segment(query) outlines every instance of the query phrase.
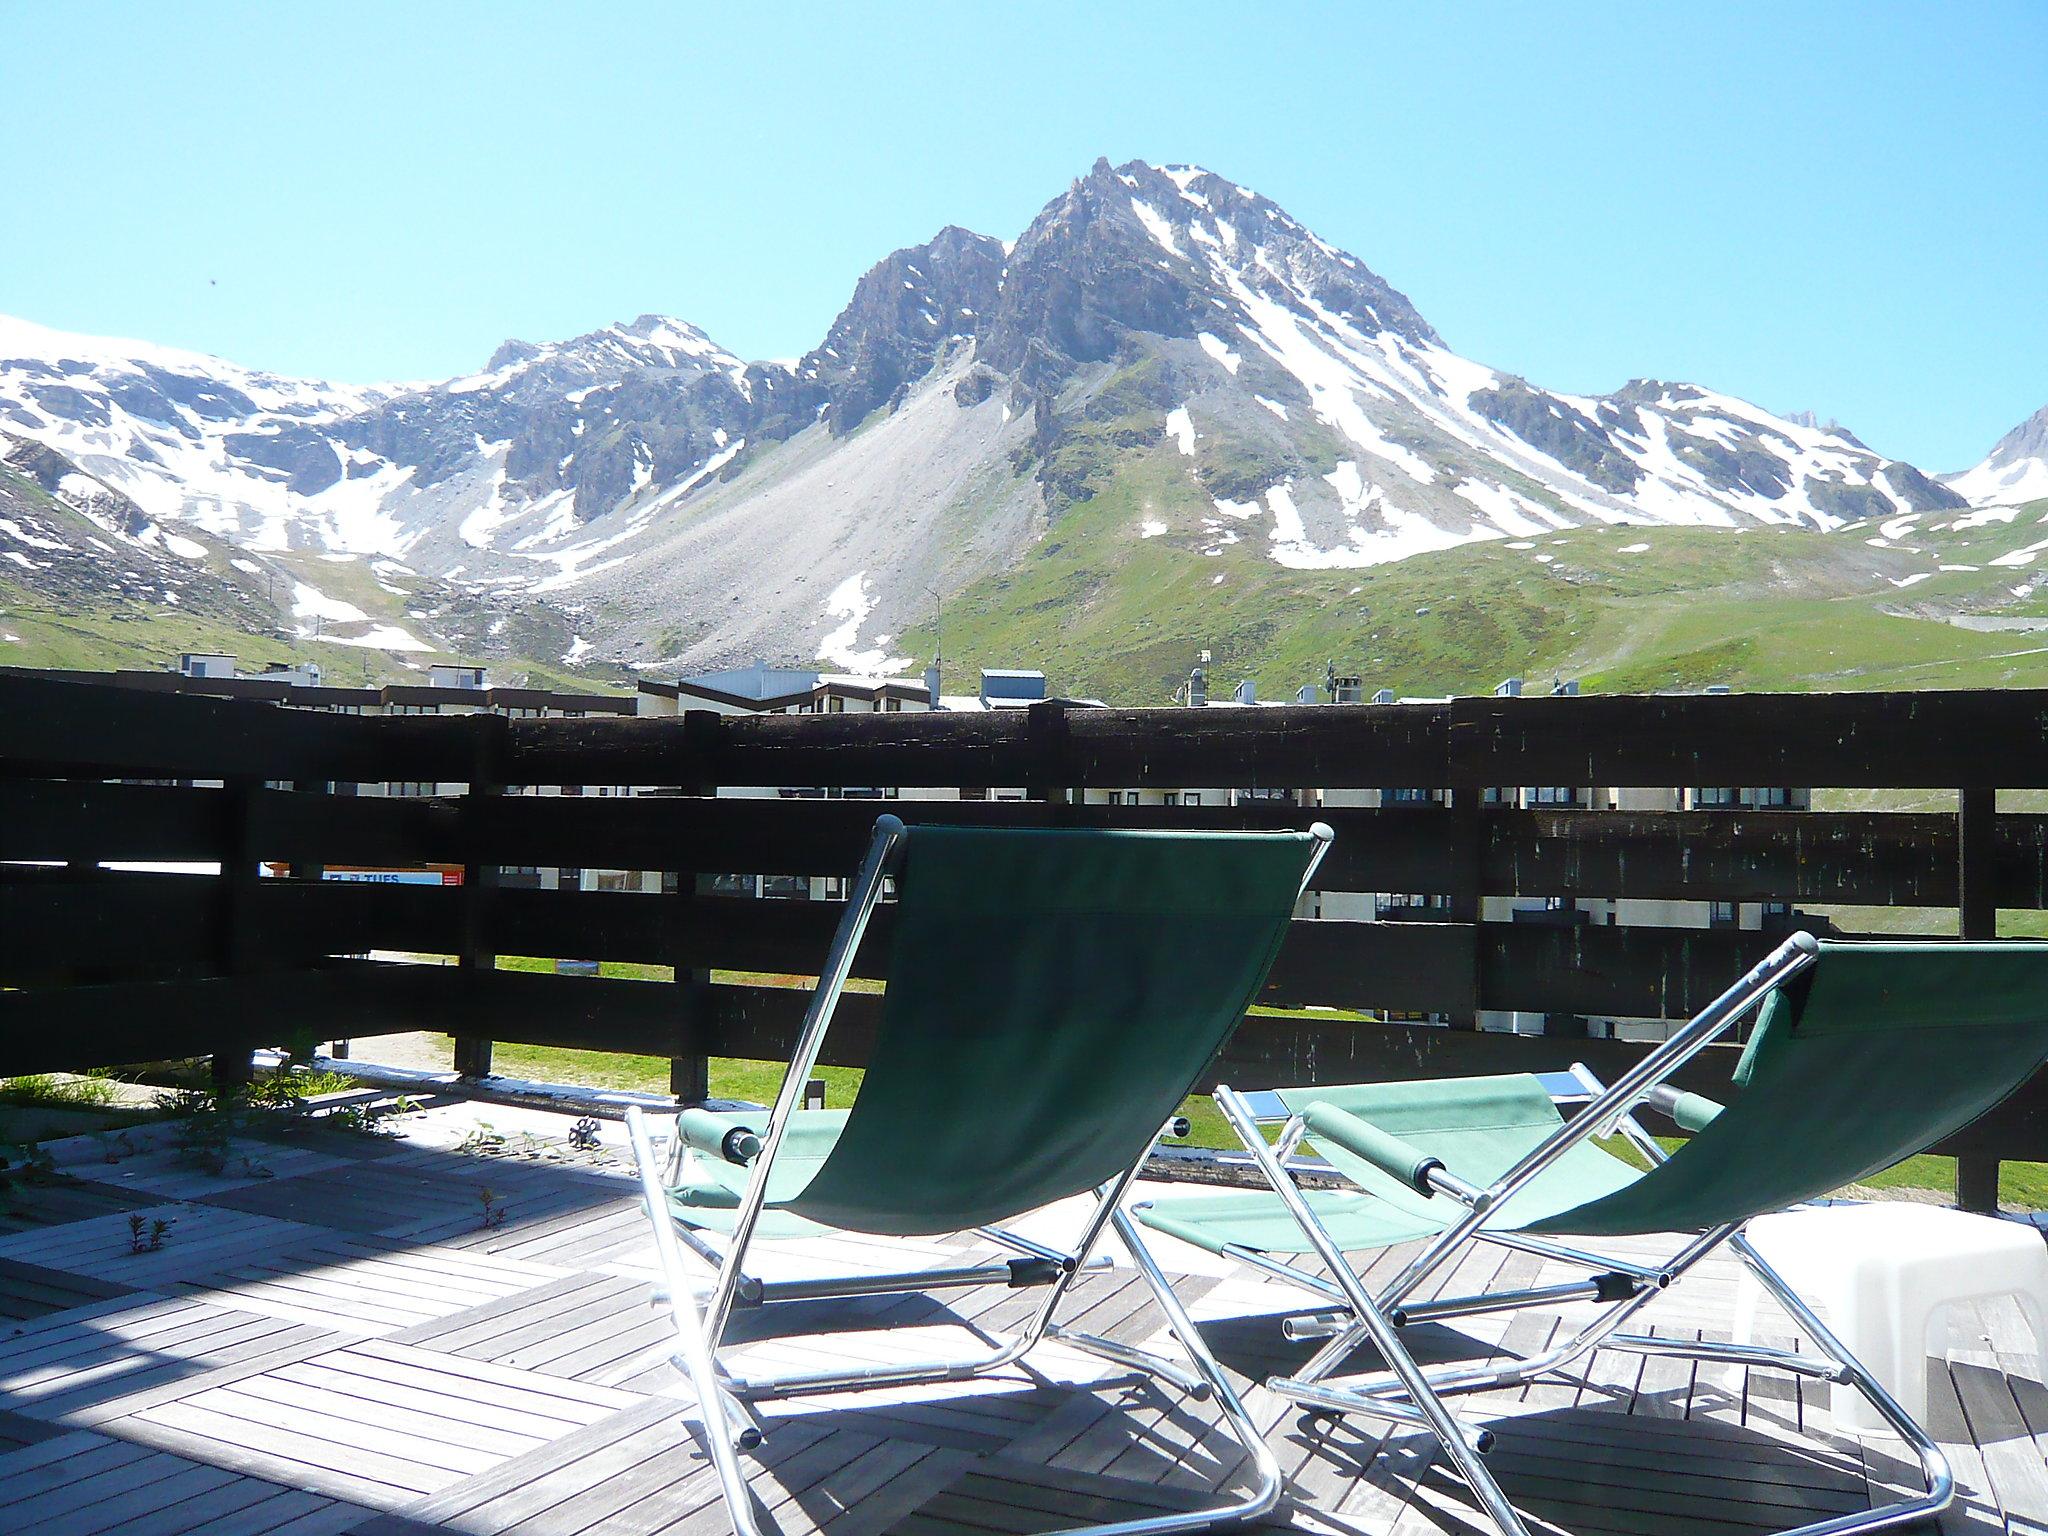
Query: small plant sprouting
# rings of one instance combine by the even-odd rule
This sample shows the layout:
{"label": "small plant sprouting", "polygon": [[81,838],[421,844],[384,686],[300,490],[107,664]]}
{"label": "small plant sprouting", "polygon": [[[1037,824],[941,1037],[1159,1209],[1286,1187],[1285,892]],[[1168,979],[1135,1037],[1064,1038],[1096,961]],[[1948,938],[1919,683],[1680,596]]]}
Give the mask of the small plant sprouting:
{"label": "small plant sprouting", "polygon": [[468,1155],[495,1155],[504,1148],[506,1137],[485,1121],[479,1120],[473,1129],[464,1136],[454,1147],[455,1152]]}
{"label": "small plant sprouting", "polygon": [[172,1219],[158,1218],[146,1220],[141,1214],[131,1214],[128,1219],[129,1250],[132,1255],[137,1255],[160,1250],[169,1231],[174,1223]]}
{"label": "small plant sprouting", "polygon": [[568,1133],[568,1143],[574,1150],[588,1152],[597,1150],[600,1145],[600,1129],[598,1121],[593,1117],[583,1117],[575,1122]]}
{"label": "small plant sprouting", "polygon": [[493,1191],[486,1187],[479,1187],[479,1196],[481,1207],[481,1229],[488,1230],[502,1227],[509,1213],[509,1207],[501,1203]]}

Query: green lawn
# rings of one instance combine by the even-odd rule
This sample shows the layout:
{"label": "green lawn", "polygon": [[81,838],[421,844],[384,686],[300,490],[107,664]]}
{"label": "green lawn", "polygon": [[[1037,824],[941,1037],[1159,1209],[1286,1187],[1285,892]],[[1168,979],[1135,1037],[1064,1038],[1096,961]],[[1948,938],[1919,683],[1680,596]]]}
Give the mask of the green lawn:
{"label": "green lawn", "polygon": [[[505,1074],[536,1080],[665,1094],[669,1084],[669,1062],[664,1058],[499,1043],[494,1047],[494,1069]],[[782,1063],[714,1057],[709,1067],[713,1096],[767,1104],[775,1098],[783,1076]],[[1867,1188],[1954,1192],[1955,1159],[1917,1155],[1865,1183]],[[2026,1209],[2048,1209],[2048,1164],[2009,1162],[2001,1164],[2000,1195],[2002,1203]],[[1211,1098],[1197,1095],[1186,1100],[1181,1108],[1192,1124],[1184,1146],[1231,1150],[1239,1145]],[[857,1068],[821,1067],[815,1075],[825,1080],[828,1107],[851,1105],[864,1074]],[[1613,1142],[1609,1149],[1636,1161],[1624,1143]]]}

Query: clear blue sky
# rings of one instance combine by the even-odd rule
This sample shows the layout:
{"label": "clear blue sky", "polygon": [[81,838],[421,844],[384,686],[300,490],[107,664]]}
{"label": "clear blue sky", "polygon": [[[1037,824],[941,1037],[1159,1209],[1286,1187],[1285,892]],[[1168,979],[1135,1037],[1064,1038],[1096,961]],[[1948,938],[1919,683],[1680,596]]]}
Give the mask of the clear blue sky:
{"label": "clear blue sky", "polygon": [[557,338],[650,310],[682,315],[746,356],[792,356],[816,342],[866,265],[953,222],[1009,238],[1097,156],[1195,162],[1262,191],[1405,290],[1459,352],[1556,388],[1604,392],[1636,374],[1695,380],[1772,406],[1836,415],[1878,449],[1940,471],[1964,466],[2048,397],[2048,3],[1389,6],[950,4],[489,5],[446,2],[104,6],[0,2],[0,310],[63,328],[144,337],[274,369],[351,380],[442,377],[478,366],[503,337]]}

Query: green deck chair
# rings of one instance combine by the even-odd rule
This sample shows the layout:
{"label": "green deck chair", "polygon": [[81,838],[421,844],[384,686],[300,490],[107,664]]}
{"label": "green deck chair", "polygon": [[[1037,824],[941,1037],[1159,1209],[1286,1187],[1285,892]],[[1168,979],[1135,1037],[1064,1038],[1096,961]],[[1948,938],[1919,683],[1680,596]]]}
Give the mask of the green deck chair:
{"label": "green deck chair", "polygon": [[[1523,1536],[1528,1529],[1483,1464],[1490,1433],[1449,1413],[1444,1396],[1523,1383],[1600,1347],[1782,1368],[1857,1387],[1920,1455],[1927,1493],[1862,1514],[1797,1528],[1800,1533],[1872,1531],[1925,1517],[1948,1504],[1954,1488],[1941,1451],[1760,1258],[1741,1234],[1745,1222],[1860,1181],[1960,1130],[2027,1081],[2048,1057],[2048,945],[2013,943],[1824,943],[1799,933],[1609,1088],[1580,1065],[1567,1074],[1304,1088],[1253,1097],[1219,1086],[1216,1097],[1271,1190],[1170,1197],[1135,1210],[1145,1225],[1297,1282],[1338,1306],[1287,1321],[1290,1337],[1328,1339],[1301,1371],[1267,1382],[1276,1393],[1321,1411],[1373,1415],[1432,1431],[1502,1531]],[[1723,1242],[1730,1244],[1815,1343],[1818,1354],[1620,1334],[1616,1329]],[[1421,1369],[1398,1337],[1406,1324],[1573,1301],[1607,1303],[1596,1320],[1539,1356],[1482,1368]],[[1590,1271],[1587,1279],[1527,1290],[1417,1301],[1418,1287],[1462,1258],[1475,1240],[1528,1250]],[[1739,1091],[1727,1108],[1667,1081],[1761,1001],[1762,1009],[1732,1078]],[[1667,1265],[1649,1270],[1559,1240],[1697,1232]],[[1418,1240],[1420,1252],[1375,1294],[1344,1256]],[[1336,1375],[1351,1350],[1370,1340],[1394,1376],[1382,1385]],[[1295,1149],[1311,1142],[1346,1187],[1305,1189]],[[1667,1116],[1691,1136],[1668,1155],[1635,1118],[1644,1106]],[[1631,1162],[1595,1143],[1618,1133],[1636,1150]],[[1315,1274],[1288,1261],[1313,1253],[1328,1272]],[[1278,1119],[1284,1128],[1270,1147],[1260,1126]]]}
{"label": "green deck chair", "polygon": [[[1282,1490],[1276,1462],[1118,1202],[1166,1125],[1261,989],[1299,897],[1332,834],[1320,824],[1308,833],[1196,833],[912,827],[881,817],[772,1111],[756,1114],[680,1113],[666,1159],[637,1109],[627,1116],[677,1336],[676,1360],[696,1389],[709,1449],[740,1536],[756,1536],[756,1514],[735,1454],[757,1445],[765,1427],[748,1405],[761,1399],[969,1378],[1005,1368],[1048,1335],[1215,1400],[1250,1461],[1252,1490],[1213,1507],[1083,1528],[1102,1536],[1139,1536],[1211,1528],[1269,1512]],[[991,1284],[1045,1289],[1024,1329],[983,1354],[898,1364],[743,1377],[718,1359],[734,1307]],[[746,1270],[750,1243],[836,1231],[897,1237],[973,1231],[1014,1258],[897,1273],[764,1280]],[[846,1111],[798,1107],[869,922],[890,880],[896,896],[879,1024],[857,1101]],[[1113,1224],[1193,1366],[1054,1324],[1056,1306]],[[1001,1225],[1055,1201],[1095,1195],[1071,1250],[1028,1239]],[[717,1270],[701,1296],[682,1265],[685,1245]]]}

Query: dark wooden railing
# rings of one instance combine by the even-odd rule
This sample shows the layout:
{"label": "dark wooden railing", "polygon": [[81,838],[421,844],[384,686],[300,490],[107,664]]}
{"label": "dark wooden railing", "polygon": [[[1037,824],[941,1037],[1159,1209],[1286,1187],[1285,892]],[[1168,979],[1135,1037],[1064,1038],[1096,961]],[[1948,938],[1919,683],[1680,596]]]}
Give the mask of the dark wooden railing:
{"label": "dark wooden railing", "polygon": [[[515,720],[496,715],[369,718],[17,675],[0,677],[0,862],[0,1032],[0,1075],[214,1052],[229,1062],[294,1030],[334,1039],[431,1028],[458,1036],[465,1071],[487,1070],[492,1039],[669,1056],[679,1093],[700,1093],[706,1056],[784,1057],[806,998],[790,987],[711,981],[711,971],[812,974],[838,917],[834,905],[707,895],[711,874],[842,875],[853,867],[881,805],[872,800],[714,798],[715,786],[1027,787],[1027,801],[889,800],[904,818],[1014,825],[1266,827],[1330,820],[1339,836],[1317,882],[1325,890],[1445,894],[1447,922],[1297,922],[1274,971],[1265,1002],[1449,1015],[1454,1028],[1250,1015],[1216,1067],[1240,1085],[1626,1064],[1642,1045],[1484,1033],[1468,1027],[1479,1009],[1662,1018],[1689,1015],[1776,940],[1756,930],[1481,922],[1483,896],[1526,895],[1953,908],[1964,937],[1994,936],[1997,908],[2048,908],[2048,816],[1998,812],[1995,790],[2048,788],[2048,691],[1479,699],[1434,704],[1224,710],[1035,708],[1005,713]],[[1959,791],[1958,812],[1522,810],[1486,804],[1488,787],[1774,785]],[[1080,805],[1077,788],[1139,786],[1244,789],[1414,787],[1449,790],[1448,805],[1308,809],[1277,801],[1185,808]],[[2048,1083],[2039,1082],[1953,1142],[1976,1204],[2000,1158],[2048,1159]],[[520,890],[497,884],[498,868],[537,865],[675,871],[670,894]],[[675,985],[497,970],[498,954],[643,961],[676,967]],[[449,887],[323,882],[322,865],[462,865],[465,883]],[[862,1062],[875,1001],[849,997],[829,1059]],[[354,797],[326,792],[335,784],[423,781],[469,786],[451,798]],[[219,879],[103,869],[109,862],[221,862]],[[561,785],[651,787],[653,795],[564,797],[512,791]],[[455,967],[353,960],[375,950],[457,956]],[[873,975],[889,931],[886,910],[855,969]],[[1696,1077],[1725,1086],[1727,1062],[1715,1056]],[[292,878],[256,878],[258,860],[290,867]]]}

